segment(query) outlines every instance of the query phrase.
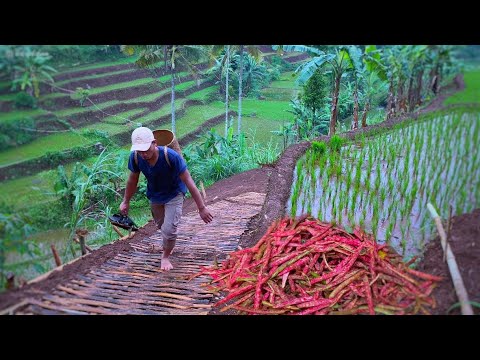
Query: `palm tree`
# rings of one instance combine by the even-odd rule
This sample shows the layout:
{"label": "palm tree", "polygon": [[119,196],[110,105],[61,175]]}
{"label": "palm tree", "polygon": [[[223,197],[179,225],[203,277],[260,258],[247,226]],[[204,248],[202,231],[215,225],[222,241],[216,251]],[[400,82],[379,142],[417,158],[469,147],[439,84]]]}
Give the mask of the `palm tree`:
{"label": "palm tree", "polygon": [[[244,58],[243,56],[245,45],[240,45],[239,50],[240,59],[239,68],[239,77],[238,100],[238,115],[237,132],[238,136],[241,132],[242,118],[242,109],[243,77],[243,69],[244,71],[243,62]],[[247,45],[246,47],[247,53],[251,55],[257,62],[261,59],[259,50],[257,46],[253,45]]]}
{"label": "palm tree", "polygon": [[[333,74],[333,78],[334,86],[332,96],[331,115],[330,122],[329,135],[331,136],[335,134],[337,116],[338,112],[338,100],[340,89],[341,79],[346,71],[351,70],[350,57],[349,53],[350,49],[348,46],[343,46],[337,47],[333,53],[327,53],[314,47],[301,45],[282,45],[284,51],[299,52],[307,52],[317,55],[307,62],[299,66],[295,72],[301,72],[297,80],[301,84],[305,83],[315,72],[318,68],[322,68],[325,64],[329,65],[329,70],[331,70]],[[272,47],[274,50],[278,49],[278,44]]]}
{"label": "palm tree", "polygon": [[207,56],[205,46],[197,45],[121,45],[122,52],[130,56],[139,53],[135,62],[139,67],[146,68],[156,64],[161,61],[163,56],[169,65],[171,77],[171,105],[172,127],[172,132],[176,133],[175,100],[175,79],[176,69],[180,66],[189,70],[194,76],[198,78],[199,72],[195,65],[199,60]]}
{"label": "palm tree", "polygon": [[231,68],[230,55],[231,45],[213,45],[210,50],[210,56],[216,64],[209,69],[208,73],[214,74],[215,73],[219,73],[220,79],[220,93],[222,89],[222,79],[225,73],[225,137],[227,137],[229,125],[228,117],[229,97],[229,74],[232,70]]}
{"label": "palm tree", "polygon": [[240,134],[241,130],[242,104],[242,99],[244,86],[243,82],[246,75],[244,74],[245,66],[243,61],[244,59],[244,50],[257,61],[261,59],[258,47],[254,45],[214,45],[211,49],[211,56],[213,57],[216,64],[210,71],[210,73],[220,73],[220,79],[225,75],[226,82],[225,91],[225,106],[226,110],[225,115],[225,135],[226,137],[228,126],[228,114],[229,84],[228,86],[229,78],[229,74],[234,72],[234,68],[232,59],[237,59],[237,55],[231,56],[232,52],[239,51],[239,63],[236,62],[239,71],[238,78],[239,83],[238,86],[238,116],[237,133]]}
{"label": "palm tree", "polygon": [[399,83],[398,88],[399,90],[402,76],[402,58],[403,54],[400,46],[393,46],[386,49],[384,53],[384,61],[387,65],[387,73],[389,84],[389,89],[385,120],[387,120],[395,115],[396,111],[401,107],[399,103],[400,98],[399,94],[395,92],[395,83]]}

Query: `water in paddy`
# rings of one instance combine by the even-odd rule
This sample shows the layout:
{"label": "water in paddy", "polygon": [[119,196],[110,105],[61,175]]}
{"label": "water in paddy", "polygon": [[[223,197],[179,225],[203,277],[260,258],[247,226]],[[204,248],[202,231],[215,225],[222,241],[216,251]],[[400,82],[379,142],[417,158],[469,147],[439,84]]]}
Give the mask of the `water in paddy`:
{"label": "water in paddy", "polygon": [[480,206],[480,187],[478,181],[480,177],[480,113],[463,114],[451,113],[450,114],[413,123],[385,134],[343,147],[335,159],[324,156],[324,162],[314,159],[313,152],[309,152],[297,163],[292,190],[287,206],[287,214],[298,215],[309,213],[323,221],[329,222],[333,221],[351,231],[354,226],[362,226],[368,233],[373,233],[379,243],[388,243],[407,258],[420,254],[426,242],[436,231],[435,225],[427,208],[427,203],[432,203],[442,217],[447,218],[452,205],[452,215],[462,214]]}

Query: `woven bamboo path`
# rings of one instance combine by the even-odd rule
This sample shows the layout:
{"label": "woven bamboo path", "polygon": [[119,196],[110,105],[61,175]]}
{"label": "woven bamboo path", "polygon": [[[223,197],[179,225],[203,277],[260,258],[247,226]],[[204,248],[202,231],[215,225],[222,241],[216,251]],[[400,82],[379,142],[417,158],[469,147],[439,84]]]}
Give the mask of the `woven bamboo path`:
{"label": "woven bamboo path", "polygon": [[228,253],[237,249],[240,236],[247,228],[247,222],[261,210],[266,194],[250,192],[239,196],[228,198],[208,206],[215,219],[209,225],[203,222],[197,212],[185,213],[179,225],[179,236],[171,259],[174,269],[167,272],[160,270],[162,240],[158,233],[131,243],[133,250],[127,253],[123,252],[83,276],[79,275],[68,283],[59,285],[49,294],[43,295],[42,300],[26,299],[11,314],[155,314],[163,315],[174,314],[189,314],[200,315],[207,314],[212,306],[213,294],[208,292],[202,284],[209,280],[206,276],[201,276],[188,281],[189,276],[199,271],[201,266],[210,266],[217,260],[224,260]]}

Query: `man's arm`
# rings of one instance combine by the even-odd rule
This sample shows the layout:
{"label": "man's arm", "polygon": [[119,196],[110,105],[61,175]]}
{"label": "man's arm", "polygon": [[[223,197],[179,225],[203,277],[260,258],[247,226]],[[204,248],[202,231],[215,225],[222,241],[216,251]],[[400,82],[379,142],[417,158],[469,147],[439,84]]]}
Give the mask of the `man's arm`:
{"label": "man's arm", "polygon": [[128,215],[129,207],[129,203],[131,198],[134,194],[137,188],[140,173],[130,172],[130,174],[128,178],[125,191],[124,198],[119,208],[120,212],[125,215]]}
{"label": "man's arm", "polygon": [[191,194],[196,204],[199,211],[200,216],[205,223],[209,223],[213,220],[213,216],[206,207],[204,203],[200,193],[193,180],[188,170],[188,169],[179,175],[180,179],[184,182]]}

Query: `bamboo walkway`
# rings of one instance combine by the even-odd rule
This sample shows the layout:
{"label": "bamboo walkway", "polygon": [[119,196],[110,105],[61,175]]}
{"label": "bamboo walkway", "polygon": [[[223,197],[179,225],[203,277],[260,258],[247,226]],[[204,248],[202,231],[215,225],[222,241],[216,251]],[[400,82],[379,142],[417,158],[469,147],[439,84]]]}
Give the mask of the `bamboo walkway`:
{"label": "bamboo walkway", "polygon": [[209,224],[204,224],[197,212],[185,213],[179,226],[179,238],[170,259],[175,268],[167,273],[160,270],[162,240],[158,233],[130,244],[133,250],[128,253],[121,253],[83,276],[79,275],[68,283],[59,285],[49,294],[43,295],[42,300],[26,299],[11,314],[137,314],[154,315],[185,314],[206,315],[212,307],[213,294],[207,291],[201,284],[209,280],[206,276],[199,276],[188,282],[189,276],[199,271],[201,266],[212,266],[216,258],[219,261],[225,259],[228,253],[237,249],[240,236],[246,229],[247,222],[261,210],[266,194],[250,192],[211,204],[209,208],[214,216],[214,220]]}

